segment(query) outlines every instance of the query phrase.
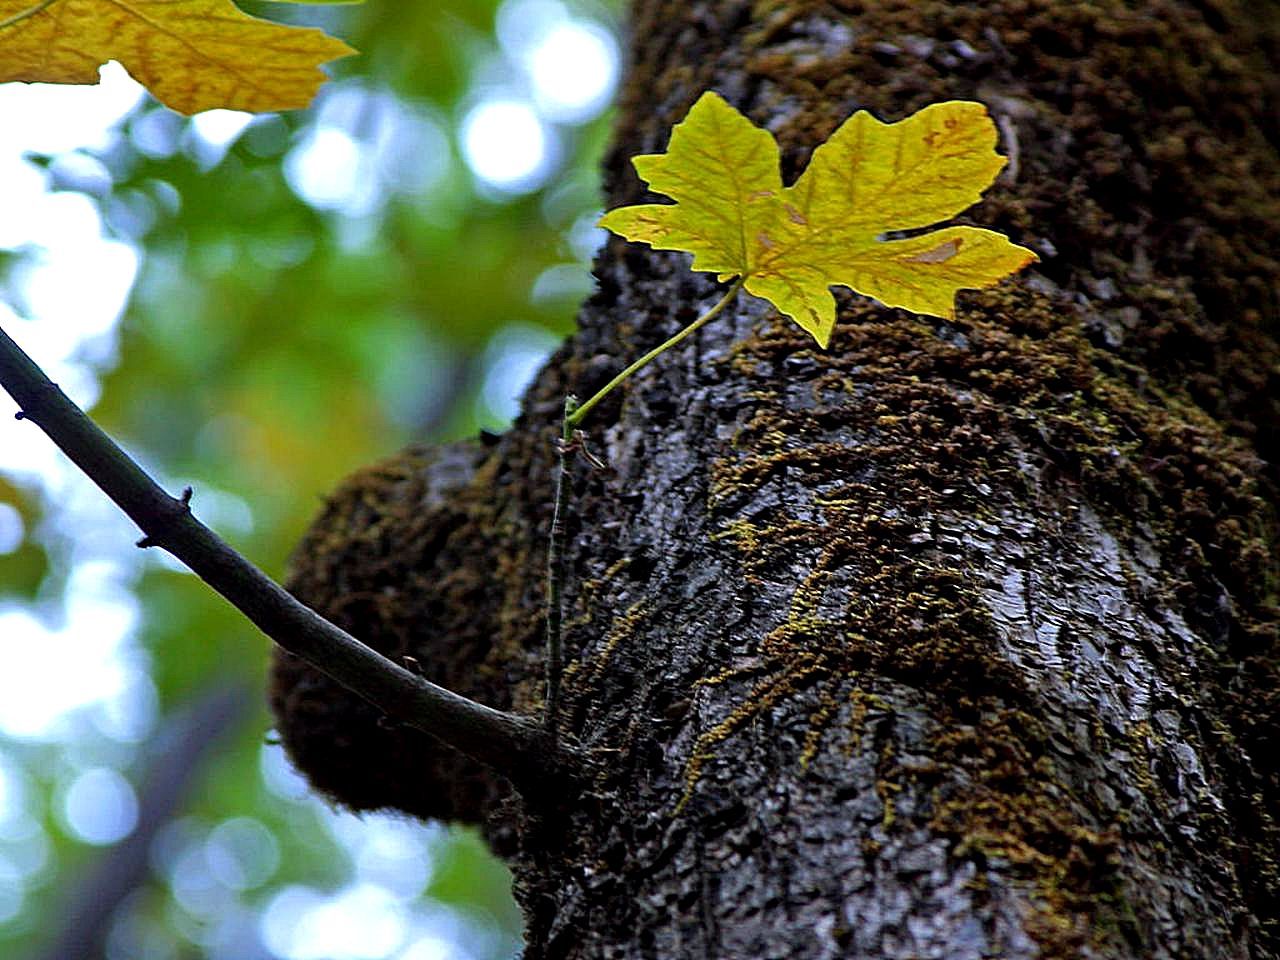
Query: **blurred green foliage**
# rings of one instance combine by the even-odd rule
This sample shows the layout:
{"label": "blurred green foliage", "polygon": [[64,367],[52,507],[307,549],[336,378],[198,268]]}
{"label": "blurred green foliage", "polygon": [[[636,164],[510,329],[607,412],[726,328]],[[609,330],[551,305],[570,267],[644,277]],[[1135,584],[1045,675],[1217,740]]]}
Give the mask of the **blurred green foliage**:
{"label": "blurred green foliage", "polygon": [[[598,205],[595,169],[608,121],[556,127],[562,162],[543,187],[511,197],[478,184],[460,157],[457,132],[463,114],[502,58],[493,35],[496,0],[401,4],[370,0],[361,6],[300,7],[245,3],[250,13],[325,27],[362,51],[332,67],[334,79],[312,111],[255,119],[223,153],[197,137],[190,123],[147,99],[127,120],[123,139],[93,157],[108,176],[59,184],[92,195],[111,234],[140,248],[142,264],[93,416],[172,488],[192,484],[195,509],[238,548],[276,577],[325,494],[344,474],[409,442],[456,437],[504,425],[483,399],[494,344],[512,324],[558,338],[571,330],[575,302],[590,286],[582,228]],[[269,644],[222,601],[173,565],[152,561],[133,587],[141,605],[139,646],[157,695],[161,727],[217,680],[238,676],[263,689]],[[351,865],[323,824],[323,809],[268,791],[261,774],[268,715],[257,705],[196,779],[181,821],[197,833],[245,816],[267,827],[280,849],[280,865],[266,884],[242,892],[241,904],[260,908],[286,883],[331,889],[351,876]],[[286,174],[290,153],[322,123],[339,124],[358,143],[392,135],[403,116],[426,118],[420,132],[441,131],[427,182],[412,175],[420,139],[386,151],[408,174],[382,178],[377,195],[358,212],[317,209],[299,197]],[[22,914],[0,925],[0,955],[21,957],[46,942],[59,923],[59,897],[100,853],[70,838],[57,814],[59,784],[86,759],[67,760],[67,745],[0,740],[0,748],[27,771],[30,806],[45,831],[47,860]],[[427,898],[494,917],[506,934],[489,942],[495,957],[509,951],[519,926],[505,873],[471,832],[459,831],[433,840]],[[29,486],[0,476],[0,502],[17,506],[28,534],[19,549],[0,557],[0,597],[56,608],[69,568],[44,530],[47,509]],[[201,924],[185,916],[158,864],[147,886],[127,902],[136,937],[157,958],[223,955],[199,946]],[[118,763],[136,786],[152,760],[144,743]],[[570,4],[569,11],[611,24],[613,4]],[[24,253],[0,253],[0,285],[6,285]],[[118,749],[101,738],[70,747],[81,754]]]}

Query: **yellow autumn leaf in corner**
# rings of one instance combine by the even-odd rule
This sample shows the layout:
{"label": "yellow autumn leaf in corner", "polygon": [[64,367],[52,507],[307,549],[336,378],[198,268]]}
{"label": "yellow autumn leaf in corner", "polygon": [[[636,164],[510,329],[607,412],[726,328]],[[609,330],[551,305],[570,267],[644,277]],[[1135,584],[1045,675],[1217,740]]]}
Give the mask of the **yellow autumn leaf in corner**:
{"label": "yellow autumn leaf in corner", "polygon": [[356,52],[344,43],[315,29],[281,25],[246,15],[229,0],[0,0],[0,81],[96,84],[100,65],[115,58],[162,103],[186,115],[215,107],[260,112],[307,107],[325,78],[318,65]]}
{"label": "yellow autumn leaf in corner", "polygon": [[634,157],[635,169],[653,190],[677,202],[623,207],[607,213],[599,224],[634,241],[695,254],[692,269],[744,277],[744,290],[770,301],[827,347],[835,321],[835,303],[829,287],[840,284],[895,308],[951,319],[957,290],[990,286],[1038,258],[1033,252],[990,230],[957,225],[903,239],[881,240],[883,233],[932,227],[977,202],[1007,161],[995,152],[996,128],[980,103],[953,101],[932,105],[899,122],[885,125],[864,110],[853,115],[815,152],[806,170],[792,187],[782,187],[777,142],[713,92],[707,92],[673,130],[667,153]]}

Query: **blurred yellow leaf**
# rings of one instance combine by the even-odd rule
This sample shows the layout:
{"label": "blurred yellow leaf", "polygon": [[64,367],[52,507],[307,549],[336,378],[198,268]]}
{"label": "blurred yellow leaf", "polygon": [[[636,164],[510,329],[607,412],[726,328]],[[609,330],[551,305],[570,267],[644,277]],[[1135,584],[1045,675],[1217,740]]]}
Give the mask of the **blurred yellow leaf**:
{"label": "blurred yellow leaf", "polygon": [[215,107],[257,112],[307,107],[325,78],[318,65],[356,51],[319,30],[278,24],[246,15],[227,0],[0,0],[0,81],[96,84],[100,65],[115,58],[162,103],[186,115]]}
{"label": "blurred yellow leaf", "polygon": [[654,247],[692,252],[692,269],[745,278],[744,289],[773,303],[826,346],[835,322],[835,304],[829,286],[844,285],[887,305],[951,319],[957,290],[990,286],[1036,259],[1035,253],[990,230],[958,225],[904,239],[881,240],[885,232],[925,228],[952,217],[979,200],[1006,161],[994,151],[997,131],[980,103],[953,101],[932,105],[897,123],[884,124],[862,110],[850,118],[814,153],[806,171],[792,187],[782,187],[776,141],[713,92],[707,92],[673,130],[667,153],[634,157],[636,170],[652,189],[678,202],[624,207],[607,213],[600,225]]}

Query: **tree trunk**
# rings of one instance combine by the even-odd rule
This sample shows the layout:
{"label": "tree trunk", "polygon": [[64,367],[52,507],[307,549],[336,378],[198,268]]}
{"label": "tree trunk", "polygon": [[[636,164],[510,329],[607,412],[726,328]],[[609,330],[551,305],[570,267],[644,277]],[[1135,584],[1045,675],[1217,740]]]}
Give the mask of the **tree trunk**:
{"label": "tree trunk", "polygon": [[[423,736],[378,724],[376,713],[284,656],[272,691],[288,747],[319,788],[358,808],[394,805],[423,816],[488,817],[528,915],[528,957],[1280,957],[1280,655],[1277,643],[1277,453],[1280,434],[1280,173],[1277,83],[1276,4],[1225,0],[1093,0],[737,2],[635,0],[631,66],[605,179],[609,207],[644,196],[627,158],[664,149],[670,129],[703,90],[714,89],[779,137],[787,181],[838,123],[859,107],[893,121],[939,99],[979,99],[996,118],[1010,165],[971,218],[1039,251],[1043,263],[994,289],[962,294],[955,322],[921,319],[839,291],[840,317],[829,352],[751,297],[647,369],[585,424],[609,472],[578,471],[568,538],[564,735],[577,738],[597,764],[583,794],[504,801],[496,778]],[[541,697],[542,580],[556,424],[565,391],[584,396],[714,301],[717,285],[674,255],[612,239],[596,263],[600,291],[583,307],[579,331],[540,376],[514,429],[497,442],[409,452],[357,475],[338,493],[298,553],[293,584],[302,599],[391,655],[413,654],[432,678],[497,706],[536,711]]]}

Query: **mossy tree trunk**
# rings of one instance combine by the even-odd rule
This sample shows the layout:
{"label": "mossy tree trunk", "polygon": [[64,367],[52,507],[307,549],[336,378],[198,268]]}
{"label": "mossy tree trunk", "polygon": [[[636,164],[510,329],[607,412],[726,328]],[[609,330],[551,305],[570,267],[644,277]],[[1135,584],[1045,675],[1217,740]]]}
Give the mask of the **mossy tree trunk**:
{"label": "mossy tree trunk", "polygon": [[[393,729],[296,662],[280,659],[273,692],[287,746],[318,787],[359,808],[393,805],[424,815],[488,819],[513,864],[529,922],[528,957],[1280,957],[1280,697],[1276,489],[1280,414],[1280,178],[1276,38],[1258,25],[1278,16],[1275,4],[1211,0],[801,3],[635,0],[631,65],[605,175],[609,206],[643,197],[627,157],[664,149],[670,128],[703,90],[714,89],[780,138],[786,179],[855,108],[894,121],[938,99],[980,99],[996,118],[1011,164],[972,218],[1038,250],[1043,263],[995,289],[962,295],[955,323],[921,319],[846,295],[829,352],[751,297],[650,367],[586,425],[611,472],[579,471],[569,534],[564,729],[598,762],[589,790],[517,805],[488,774],[417,733]],[[716,284],[687,270],[687,258],[613,240],[598,258],[599,293],[582,308],[581,327],[530,391],[521,421],[499,442],[408,452],[358,475],[339,491],[299,552],[293,584],[303,598],[391,655],[413,654],[434,678],[495,705],[535,711],[540,701],[541,594],[556,422],[565,391],[585,394],[715,300]]]}

